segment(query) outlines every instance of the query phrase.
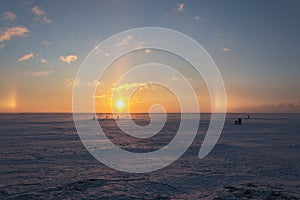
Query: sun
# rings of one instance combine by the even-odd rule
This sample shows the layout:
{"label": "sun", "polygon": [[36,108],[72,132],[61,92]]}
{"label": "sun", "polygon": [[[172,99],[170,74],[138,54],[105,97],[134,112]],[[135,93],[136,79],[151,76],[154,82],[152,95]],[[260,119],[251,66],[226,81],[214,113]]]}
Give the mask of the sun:
{"label": "sun", "polygon": [[124,106],[125,105],[123,100],[119,99],[116,104],[116,106],[119,108],[117,109],[122,109]]}

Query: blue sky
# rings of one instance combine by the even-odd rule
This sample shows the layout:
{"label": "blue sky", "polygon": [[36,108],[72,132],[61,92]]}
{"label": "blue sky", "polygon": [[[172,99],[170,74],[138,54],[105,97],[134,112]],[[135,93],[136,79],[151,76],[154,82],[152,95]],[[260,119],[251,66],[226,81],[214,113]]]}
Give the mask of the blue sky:
{"label": "blue sky", "polygon": [[58,111],[70,112],[72,90],[69,86],[85,56],[100,42],[112,35],[133,28],[151,26],[169,28],[179,31],[195,39],[209,52],[221,71],[226,87],[228,99],[228,110],[232,112],[300,112],[300,86],[299,82],[300,68],[300,2],[295,0],[281,1],[157,1],[139,1],[135,0],[103,1],[1,1],[0,12],[1,16],[0,23],[0,112]]}

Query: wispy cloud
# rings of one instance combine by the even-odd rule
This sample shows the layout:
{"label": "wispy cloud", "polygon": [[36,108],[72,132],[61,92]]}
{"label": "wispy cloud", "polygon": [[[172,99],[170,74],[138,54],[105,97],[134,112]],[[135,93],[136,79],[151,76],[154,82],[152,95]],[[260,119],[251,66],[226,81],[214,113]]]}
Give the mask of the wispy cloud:
{"label": "wispy cloud", "polygon": [[1,19],[6,20],[11,20],[11,21],[17,18],[17,15],[12,12],[8,11],[3,13],[3,18]]}
{"label": "wispy cloud", "polygon": [[48,63],[47,62],[47,60],[43,58],[40,58],[40,62],[44,64]]}
{"label": "wispy cloud", "polygon": [[121,42],[117,43],[117,46],[124,46],[129,45],[129,43],[132,39],[133,37],[130,35],[129,35],[125,37]]}
{"label": "wispy cloud", "polygon": [[47,41],[46,40],[42,41],[42,43],[43,45],[48,46],[52,44],[50,41]]}
{"label": "wispy cloud", "polygon": [[175,76],[170,76],[172,77],[168,77],[167,80],[170,81],[178,81],[179,78]]}
{"label": "wispy cloud", "polygon": [[80,79],[75,79],[67,78],[69,79],[65,79],[64,83],[68,86],[71,87],[76,87],[80,86]]}
{"label": "wispy cloud", "polygon": [[32,11],[32,13],[38,16],[42,16],[46,15],[46,13],[42,8],[38,6],[34,6],[31,11]]}
{"label": "wispy cloud", "polygon": [[183,12],[184,10],[185,4],[184,3],[181,3],[177,4],[177,11],[179,12]]}
{"label": "wispy cloud", "polygon": [[111,55],[107,52],[106,52],[100,48],[98,47],[100,46],[97,46],[94,48],[97,52],[102,53],[107,57],[108,57]]}
{"label": "wispy cloud", "polygon": [[142,83],[135,82],[131,83],[128,83],[121,85],[114,89],[119,92],[120,90],[121,92],[121,90],[126,92],[132,89],[143,87],[146,87],[147,83]]}
{"label": "wispy cloud", "polygon": [[226,47],[225,46],[222,50],[226,52],[232,51],[231,50],[231,49]]}
{"label": "wispy cloud", "polygon": [[94,81],[88,83],[89,86],[97,86],[104,83],[103,81],[94,80]]}
{"label": "wispy cloud", "polygon": [[103,95],[100,95],[92,96],[97,99],[107,98],[109,95],[101,94]]}
{"label": "wispy cloud", "polygon": [[238,112],[243,112],[247,111],[248,112],[265,113],[299,113],[300,111],[300,102],[291,102],[289,103],[283,103],[266,105],[262,105],[255,107],[251,107],[238,110]]}
{"label": "wispy cloud", "polygon": [[34,54],[33,53],[30,53],[26,54],[19,58],[17,61],[20,62],[28,60],[32,58],[34,58]]}
{"label": "wispy cloud", "polygon": [[36,18],[35,19],[42,22],[50,24],[51,22],[52,24],[52,20],[48,18],[48,16],[49,14],[39,6],[34,6],[31,10],[31,11],[35,16],[36,14]]}
{"label": "wispy cloud", "polygon": [[15,26],[15,27],[0,29],[0,42],[1,42],[5,41],[10,40],[14,37],[18,36],[20,37],[24,37],[28,36],[28,34],[30,31],[25,27],[19,26]]}
{"label": "wispy cloud", "polygon": [[201,20],[201,17],[199,16],[195,16],[195,20]]}
{"label": "wispy cloud", "polygon": [[71,55],[73,54],[65,56],[60,56],[59,59],[63,62],[65,62],[69,64],[72,62],[76,61],[78,59],[76,55]]}
{"label": "wispy cloud", "polygon": [[54,72],[51,70],[49,71],[29,71],[28,70],[27,75],[29,75],[33,77],[46,76]]}

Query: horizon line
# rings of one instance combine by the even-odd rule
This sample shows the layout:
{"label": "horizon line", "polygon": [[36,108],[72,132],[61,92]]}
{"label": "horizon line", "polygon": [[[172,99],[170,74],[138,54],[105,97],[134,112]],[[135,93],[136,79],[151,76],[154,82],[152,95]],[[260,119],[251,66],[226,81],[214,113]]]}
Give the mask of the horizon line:
{"label": "horizon line", "polygon": [[[140,112],[122,113],[116,113],[98,112],[97,113],[91,112],[35,112],[27,111],[25,112],[0,112],[0,114],[121,114],[119,115],[126,114],[212,114],[212,112],[169,112],[165,113],[161,112],[154,112],[150,113],[144,112]],[[222,113],[218,112],[214,112],[214,114],[300,114],[300,112],[228,112]]]}

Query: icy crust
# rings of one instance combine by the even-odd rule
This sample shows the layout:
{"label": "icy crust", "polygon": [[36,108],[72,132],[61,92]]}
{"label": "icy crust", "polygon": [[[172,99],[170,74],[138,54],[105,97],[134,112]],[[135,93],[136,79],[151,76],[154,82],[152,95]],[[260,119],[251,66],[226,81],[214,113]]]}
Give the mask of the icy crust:
{"label": "icy crust", "polygon": [[[161,170],[144,174],[130,174],[113,170],[100,163],[89,154],[80,141],[70,114],[0,114],[0,199],[300,199],[300,131],[300,114],[252,114],[250,119],[241,114],[228,114],[223,132],[219,141],[211,153],[202,160],[197,157],[203,138],[209,122],[209,115],[201,116],[199,132],[192,145],[182,157],[171,165]],[[162,146],[175,135],[171,133],[176,125],[176,119],[174,115],[162,136],[153,140],[155,144],[144,141],[136,144],[130,144],[131,139],[125,136],[119,138],[120,148],[135,150],[154,150]],[[118,131],[114,124],[110,122],[105,124],[106,133],[117,141],[116,135]],[[234,120],[241,116],[243,120],[241,126],[234,125]],[[146,116],[137,116],[137,120],[147,121]],[[91,116],[86,114],[82,120],[92,120]]]}

